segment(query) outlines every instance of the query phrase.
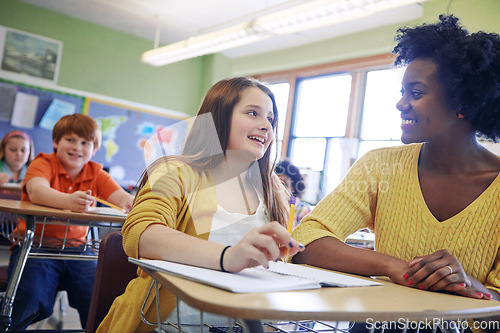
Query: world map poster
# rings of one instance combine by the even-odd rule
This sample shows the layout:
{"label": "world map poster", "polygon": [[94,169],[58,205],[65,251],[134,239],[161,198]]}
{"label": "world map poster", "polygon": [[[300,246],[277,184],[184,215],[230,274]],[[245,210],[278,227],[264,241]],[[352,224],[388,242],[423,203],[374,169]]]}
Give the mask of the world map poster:
{"label": "world map poster", "polygon": [[128,109],[124,107],[92,101],[88,105],[87,114],[93,118],[101,128],[102,136],[101,148],[96,153],[92,160],[101,164],[108,169],[113,178],[123,186],[132,186],[136,185],[147,165],[162,155],[174,155],[179,153],[189,124],[182,119]]}

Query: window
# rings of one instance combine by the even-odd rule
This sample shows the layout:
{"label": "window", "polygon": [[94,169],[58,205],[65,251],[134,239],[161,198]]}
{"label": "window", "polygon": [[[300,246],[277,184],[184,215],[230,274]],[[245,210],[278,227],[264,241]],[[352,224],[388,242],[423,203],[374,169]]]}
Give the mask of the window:
{"label": "window", "polygon": [[[275,97],[275,100],[278,112],[278,127],[276,145],[272,147],[277,150],[278,156],[281,155],[282,145],[286,124],[286,120],[288,100],[289,96],[290,85],[287,81],[283,83],[275,83],[266,85],[271,89]],[[272,151],[272,155],[270,156],[275,156],[276,151]]]}
{"label": "window", "polygon": [[361,126],[359,150],[358,156],[361,156],[368,151],[377,148],[403,144],[400,140],[401,133],[400,126],[401,120],[400,113],[396,108],[396,104],[402,95],[400,94],[402,78],[404,71],[403,67],[394,69],[375,70],[366,72],[366,80]]}
{"label": "window", "polygon": [[298,81],[298,85],[297,92],[295,96],[297,101],[294,117],[293,131],[295,137],[341,137],[345,136],[349,106],[349,100],[351,84],[351,74],[340,74],[302,79]]}
{"label": "window", "polygon": [[280,143],[283,139],[285,128],[285,124],[289,94],[290,85],[289,82],[268,84],[268,86],[274,94],[277,108],[278,110],[278,131],[277,136]]}
{"label": "window", "polygon": [[346,134],[347,122],[349,107],[352,78],[350,73],[300,79],[297,83],[297,90],[295,95],[296,101],[288,149],[290,159],[298,168],[311,170],[307,173],[316,172],[316,177],[319,177],[319,188],[315,192],[315,196],[308,198],[312,204],[319,200],[324,187],[330,188],[332,183],[337,183],[339,174],[338,163],[339,150],[334,148],[340,144],[339,139],[344,138]]}
{"label": "window", "polygon": [[[304,173],[308,180],[308,188],[314,182],[314,189],[306,191],[305,200],[314,205],[339,184],[354,161],[371,149],[401,144],[400,115],[395,106],[400,97],[401,81],[404,69],[392,67],[393,55],[380,56],[319,66],[293,71],[263,75],[258,77],[268,82],[278,82],[269,86],[275,93],[280,113],[280,133],[278,137],[281,144],[281,158],[288,157]],[[288,103],[289,98],[294,103]]]}

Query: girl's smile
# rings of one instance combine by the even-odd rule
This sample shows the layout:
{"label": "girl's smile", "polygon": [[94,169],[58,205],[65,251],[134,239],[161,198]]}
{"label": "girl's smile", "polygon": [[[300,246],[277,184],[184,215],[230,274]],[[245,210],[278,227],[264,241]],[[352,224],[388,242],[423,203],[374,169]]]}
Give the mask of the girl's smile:
{"label": "girl's smile", "polygon": [[272,101],[268,95],[258,88],[252,87],[242,91],[240,100],[234,107],[231,120],[231,126],[227,150],[237,150],[248,153],[252,162],[263,157],[274,137],[272,123],[274,119],[273,106]]}

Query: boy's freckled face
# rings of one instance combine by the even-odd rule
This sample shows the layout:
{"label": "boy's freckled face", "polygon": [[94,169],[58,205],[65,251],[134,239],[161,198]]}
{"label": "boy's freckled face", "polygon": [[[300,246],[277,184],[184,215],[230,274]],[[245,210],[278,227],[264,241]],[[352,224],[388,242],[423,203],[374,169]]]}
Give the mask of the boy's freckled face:
{"label": "boy's freckled face", "polygon": [[95,153],[94,144],[93,140],[88,140],[73,133],[62,136],[61,141],[53,143],[57,156],[68,173],[80,172],[84,165],[89,162],[92,157]]}

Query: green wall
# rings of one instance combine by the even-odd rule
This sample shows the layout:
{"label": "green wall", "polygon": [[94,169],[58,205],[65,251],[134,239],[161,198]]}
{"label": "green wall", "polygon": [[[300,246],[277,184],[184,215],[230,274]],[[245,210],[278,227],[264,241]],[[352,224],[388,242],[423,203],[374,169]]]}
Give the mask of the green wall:
{"label": "green wall", "polygon": [[[153,67],[139,62],[140,55],[145,51],[152,48],[154,42],[50,11],[15,0],[0,0],[0,24],[9,27],[59,40],[64,43],[62,59],[58,82],[60,86],[160,107],[195,115],[204,94],[212,84],[221,78],[238,75],[250,75],[283,70],[390,52],[394,46],[393,38],[399,25],[391,25],[294,48],[235,59],[231,59],[220,54],[196,58],[161,67]],[[462,23],[471,31],[482,30],[500,32],[500,0],[451,0],[449,11],[461,19]],[[424,3],[424,18],[407,24],[436,21],[439,14],[446,12],[448,0],[432,0]]]}
{"label": "green wall", "polygon": [[[286,70],[325,63],[391,52],[394,46],[394,35],[401,24],[382,27],[349,35],[288,49],[252,56],[234,59],[232,70],[233,75],[247,75]],[[482,30],[489,32],[500,32],[500,0],[451,0],[449,9],[449,13],[459,17],[463,25],[471,31]],[[436,22],[440,14],[446,13],[448,0],[433,0],[424,3],[424,14],[422,20],[408,22],[409,25],[419,24],[423,22]]]}
{"label": "green wall", "polygon": [[64,42],[58,81],[58,86],[104,95],[191,114],[196,114],[200,102],[201,92],[200,78],[204,69],[202,58],[193,59],[162,67],[153,67],[139,62],[140,54],[154,46],[152,41],[119,32],[14,0],[0,0],[0,25],[6,26]]}

